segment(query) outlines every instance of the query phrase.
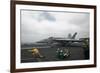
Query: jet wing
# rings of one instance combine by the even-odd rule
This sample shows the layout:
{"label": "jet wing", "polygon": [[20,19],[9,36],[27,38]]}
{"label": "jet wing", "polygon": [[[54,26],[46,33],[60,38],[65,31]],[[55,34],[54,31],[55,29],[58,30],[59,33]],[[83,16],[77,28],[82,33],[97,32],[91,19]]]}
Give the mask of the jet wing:
{"label": "jet wing", "polygon": [[54,39],[54,41],[59,42],[82,42],[82,40],[78,40],[72,39]]}

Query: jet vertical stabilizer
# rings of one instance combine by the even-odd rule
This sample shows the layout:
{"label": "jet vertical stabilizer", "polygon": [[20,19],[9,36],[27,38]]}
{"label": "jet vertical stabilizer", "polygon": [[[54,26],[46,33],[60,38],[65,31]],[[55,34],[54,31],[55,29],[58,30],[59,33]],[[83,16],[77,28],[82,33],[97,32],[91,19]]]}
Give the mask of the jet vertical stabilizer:
{"label": "jet vertical stabilizer", "polygon": [[72,37],[72,39],[76,39],[75,38],[77,34],[77,32],[75,32]]}

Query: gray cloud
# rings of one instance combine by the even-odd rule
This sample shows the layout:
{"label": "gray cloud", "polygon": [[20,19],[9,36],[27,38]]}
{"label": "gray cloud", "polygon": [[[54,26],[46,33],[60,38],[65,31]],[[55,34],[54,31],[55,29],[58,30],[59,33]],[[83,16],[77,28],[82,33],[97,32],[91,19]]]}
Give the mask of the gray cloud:
{"label": "gray cloud", "polygon": [[39,22],[40,21],[45,20],[52,21],[56,21],[55,17],[51,15],[51,14],[46,11],[43,11],[38,17]]}
{"label": "gray cloud", "polygon": [[43,39],[53,36],[54,37],[67,37],[69,33],[73,33],[72,34],[75,32],[78,32],[77,38],[85,37],[89,37],[89,23],[90,25],[89,20],[90,20],[89,17],[90,16],[89,13],[81,13],[65,12],[58,12],[42,11],[34,11],[22,10],[21,13],[21,43],[32,43],[40,40]]}

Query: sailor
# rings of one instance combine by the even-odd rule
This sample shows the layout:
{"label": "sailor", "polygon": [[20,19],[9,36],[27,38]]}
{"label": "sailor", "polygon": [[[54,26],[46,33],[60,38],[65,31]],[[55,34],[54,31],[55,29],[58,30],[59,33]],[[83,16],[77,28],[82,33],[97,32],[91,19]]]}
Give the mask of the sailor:
{"label": "sailor", "polygon": [[38,58],[43,58],[43,56],[42,56],[37,48],[31,48],[33,49],[28,51],[32,52],[33,57]]}
{"label": "sailor", "polygon": [[70,53],[69,49],[60,49],[58,48],[56,52],[57,52],[57,57],[60,59],[64,59],[68,57],[69,55],[70,57]]}
{"label": "sailor", "polygon": [[56,51],[56,55],[59,59],[60,54],[60,50],[59,47]]}
{"label": "sailor", "polygon": [[65,51],[64,57],[65,55],[67,57],[71,55],[71,53],[69,49],[69,48],[66,49],[64,49]]}
{"label": "sailor", "polygon": [[59,53],[60,51],[59,47],[56,52]]}
{"label": "sailor", "polygon": [[62,59],[64,59],[64,54],[63,50],[60,50],[59,58]]}
{"label": "sailor", "polygon": [[60,59],[64,59],[64,54],[63,50],[58,48],[57,51],[57,57]]}

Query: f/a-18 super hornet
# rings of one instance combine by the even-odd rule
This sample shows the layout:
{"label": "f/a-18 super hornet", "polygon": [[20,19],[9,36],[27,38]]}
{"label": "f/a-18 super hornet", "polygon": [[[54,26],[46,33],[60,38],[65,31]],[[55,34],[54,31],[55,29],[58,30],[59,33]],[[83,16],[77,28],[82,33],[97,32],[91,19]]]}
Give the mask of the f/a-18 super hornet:
{"label": "f/a-18 super hornet", "polygon": [[53,42],[56,42],[51,45],[56,45],[54,44],[59,43],[59,45],[63,47],[67,46],[71,46],[71,44],[75,43],[73,42],[78,42],[76,43],[81,42],[82,42],[82,40],[76,39],[75,38],[77,34],[77,33],[76,31],[73,35],[69,34],[67,38],[53,38],[52,36]]}
{"label": "f/a-18 super hornet", "polygon": [[69,34],[67,38],[61,37],[50,37],[41,41],[39,41],[36,43],[41,45],[45,44],[50,46],[48,47],[56,47],[56,46],[60,47],[63,46],[61,47],[70,46],[72,43],[77,42],[75,43],[82,42],[82,40],[76,39],[75,38],[77,34],[77,33],[76,31],[73,35]]}

